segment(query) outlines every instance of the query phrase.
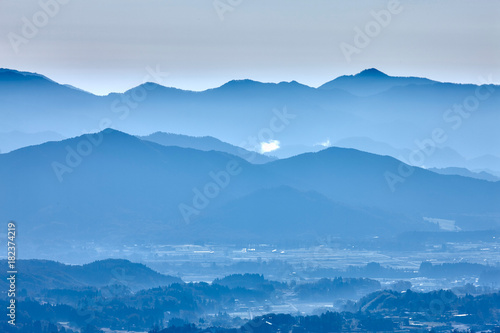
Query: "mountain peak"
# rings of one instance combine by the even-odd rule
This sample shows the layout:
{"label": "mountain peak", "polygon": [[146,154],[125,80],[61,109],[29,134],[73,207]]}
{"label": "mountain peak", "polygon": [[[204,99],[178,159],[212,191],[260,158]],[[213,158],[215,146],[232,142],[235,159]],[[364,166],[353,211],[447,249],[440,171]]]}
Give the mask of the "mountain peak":
{"label": "mountain peak", "polygon": [[104,129],[100,132],[105,135],[111,135],[128,136],[132,137],[132,136],[128,134],[118,130],[111,128],[110,129],[109,127]]}
{"label": "mountain peak", "polygon": [[375,68],[368,68],[370,69],[366,69],[355,75],[355,76],[360,77],[388,77],[388,75],[380,71]]}
{"label": "mountain peak", "polygon": [[246,87],[250,87],[262,84],[261,82],[256,81],[248,79],[242,79],[238,80],[233,80],[229,81],[218,88],[220,88],[224,87],[225,88],[230,88],[239,87],[237,88]]}
{"label": "mountain peak", "polygon": [[341,89],[355,96],[359,96],[364,97],[381,93],[389,90],[395,87],[407,86],[412,84],[416,85],[431,84],[436,83],[428,79],[415,77],[405,77],[391,76],[384,73],[375,68],[370,68],[364,70],[357,74],[340,76],[333,80],[326,83],[319,87],[321,89]]}

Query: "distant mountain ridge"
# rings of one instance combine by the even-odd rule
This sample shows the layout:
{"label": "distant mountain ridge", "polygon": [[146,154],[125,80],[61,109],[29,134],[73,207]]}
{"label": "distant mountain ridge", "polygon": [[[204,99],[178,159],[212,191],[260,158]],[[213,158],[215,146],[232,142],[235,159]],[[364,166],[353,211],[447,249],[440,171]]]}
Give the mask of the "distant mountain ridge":
{"label": "distant mountain ridge", "polygon": [[47,88],[51,86],[54,87],[66,88],[90,95],[91,93],[85,91],[79,88],[74,87],[70,85],[66,85],[60,84],[49,78],[41,74],[10,69],[4,68],[0,68],[0,82],[2,89],[6,88],[5,83],[12,85],[14,84],[29,83],[33,85],[38,84],[44,84]]}
{"label": "distant mountain ridge", "polygon": [[0,74],[4,80],[6,77],[10,77],[13,81],[17,79],[21,76],[26,78],[35,79],[40,79],[46,81],[48,81],[52,83],[57,84],[56,82],[43,75],[36,73],[21,71],[19,71],[11,69],[4,68],[0,68]]}
{"label": "distant mountain ridge", "polygon": [[[318,88],[309,87],[296,82],[264,83],[248,80],[235,80],[213,89],[197,92],[165,87],[154,83],[146,83],[124,92],[98,96],[56,83],[37,74],[30,75],[10,70],[0,71],[0,100],[2,104],[0,115],[0,132],[18,131],[28,133],[51,131],[65,137],[72,137],[85,133],[97,132],[105,127],[112,127],[125,132],[146,135],[156,132],[185,133],[194,136],[209,136],[221,138],[234,146],[253,138],[255,148],[264,141],[277,140],[281,148],[276,153],[280,158],[315,150],[315,145],[328,139],[334,142],[347,138],[364,136],[376,141],[411,150],[416,149],[414,141],[426,139],[433,128],[442,128],[450,139],[444,145],[468,159],[497,154],[494,143],[500,141],[500,135],[496,128],[500,87],[492,85],[483,86],[435,82],[424,78],[392,77],[372,68],[354,75],[340,77]],[[478,89],[489,97],[481,100],[472,116],[465,118],[456,113],[446,113],[456,105],[461,105],[468,96],[475,97]],[[474,169],[488,169],[500,172],[499,162],[488,158],[475,160]],[[284,122],[276,115],[285,113],[293,116]],[[455,165],[447,163],[443,165],[425,164],[425,167],[446,167]],[[461,135],[451,135],[457,129]]]}
{"label": "distant mountain ridge", "polygon": [[208,136],[200,137],[194,137],[178,134],[158,132],[145,136],[139,136],[140,139],[157,143],[166,146],[176,146],[184,148],[191,148],[204,151],[216,150],[217,151],[226,152],[233,155],[241,157],[251,163],[261,164],[276,160],[276,158],[249,151],[243,148],[231,145],[213,137]]}
{"label": "distant mountain ridge", "polygon": [[443,169],[435,168],[431,168],[428,170],[445,175],[456,175],[473,178],[496,182],[496,181],[500,181],[500,178],[490,174],[484,171],[480,172],[473,172],[467,169],[463,168],[451,167],[447,167],[449,168],[441,168]]}
{"label": "distant mountain ridge", "polygon": [[[358,83],[368,83],[369,80],[377,79],[381,79],[394,82],[390,87],[412,84],[432,84],[440,82],[424,78],[416,77],[392,77],[374,68],[366,69],[355,75],[346,75],[338,77],[331,81],[325,83],[317,88],[320,89],[330,89],[335,88],[347,91],[351,93],[350,88],[349,84],[358,79]],[[81,89],[68,84],[60,84],[49,78],[41,74],[21,71],[5,68],[0,68],[0,81],[6,81],[11,83],[32,80],[41,82],[45,81],[60,86],[90,94],[92,94]],[[232,80],[218,87],[205,90],[210,91],[221,89],[237,89],[242,87],[249,88],[271,86],[289,86],[293,87],[315,89],[315,88],[302,84],[296,81],[273,83],[266,83],[248,79],[241,79],[239,80]],[[144,85],[157,85],[164,88],[180,91],[195,92],[172,87],[165,87],[152,82],[148,82],[132,88],[126,91],[130,91]],[[342,84],[347,84],[349,87],[348,89]],[[383,91],[389,89],[385,87],[386,88],[379,91]],[[117,93],[111,93],[107,95],[116,94]]]}
{"label": "distant mountain ridge", "polygon": [[374,68],[367,69],[355,75],[348,75],[339,77],[320,86],[319,89],[341,89],[357,96],[365,96],[374,95],[390,89],[396,87],[411,85],[423,85],[434,84],[438,82],[424,78],[412,77],[392,77]]}
{"label": "distant mountain ridge", "polygon": [[[461,155],[453,149],[445,146],[446,147],[436,147],[433,153],[425,157],[425,161],[423,161],[423,166],[435,172],[439,169],[444,171],[437,173],[446,174],[452,174],[487,180],[493,180],[493,178],[499,178],[498,172],[491,171],[487,169],[500,170],[500,157],[492,155],[486,155],[468,159]],[[334,142],[332,146],[347,148],[352,148],[375,154],[391,156],[403,161],[407,161],[413,152],[419,149],[396,148],[386,143],[373,140],[366,137],[350,137]],[[465,170],[471,170],[466,176]],[[491,174],[492,178],[485,174]],[[486,169],[484,165],[490,166]],[[459,169],[464,169],[460,172],[459,173]],[[448,173],[447,170],[452,171]]]}

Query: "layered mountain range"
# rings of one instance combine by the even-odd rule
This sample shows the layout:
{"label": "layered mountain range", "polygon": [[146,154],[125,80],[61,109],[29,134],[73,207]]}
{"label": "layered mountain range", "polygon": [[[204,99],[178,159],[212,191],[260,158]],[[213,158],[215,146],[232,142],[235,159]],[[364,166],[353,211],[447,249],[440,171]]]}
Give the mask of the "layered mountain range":
{"label": "layered mountain range", "polygon": [[217,88],[198,92],[176,89],[149,82],[122,93],[111,93],[105,96],[97,96],[70,86],[57,83],[42,75],[5,69],[0,72],[0,150],[6,152],[28,145],[100,131],[109,127],[129,133],[144,136],[159,131],[199,137],[211,136],[247,150],[263,152],[262,144],[275,142],[274,151],[268,151],[269,155],[284,158],[306,152],[317,151],[330,145],[342,146],[392,156],[412,165],[427,167],[463,167],[480,172],[500,173],[500,135],[497,128],[500,118],[498,108],[500,101],[499,87],[491,84],[481,85],[445,83],[414,77],[392,77],[372,68],[355,75],[342,76],[315,88],[295,82],[265,83],[248,80],[233,80]]}
{"label": "layered mountain range", "polygon": [[317,88],[309,87],[296,82],[264,83],[247,80],[231,81],[221,87],[200,92],[185,91],[148,82],[125,92],[99,96],[53,81],[42,75],[3,69],[0,73],[0,146],[3,151],[0,155],[0,220],[16,220],[19,225],[19,242],[41,253],[50,247],[56,251],[95,242],[113,247],[128,244],[202,243],[305,242],[326,235],[345,238],[366,238],[395,235],[406,231],[473,230],[492,230],[500,227],[500,159],[498,154],[499,86],[442,83],[422,78],[389,76],[375,69],[366,70],[356,75],[340,77]]}
{"label": "layered mountain range", "polygon": [[370,237],[416,230],[439,230],[438,225],[429,221],[436,219],[453,221],[460,230],[478,230],[497,229],[500,225],[500,183],[461,176],[440,174],[416,167],[411,167],[392,157],[372,154],[353,149],[335,147],[260,164],[251,163],[241,157],[225,152],[162,145],[115,130],[107,129],[101,132],[24,148],[0,155],[0,182],[1,220],[18,220],[19,239],[33,246],[65,246],[81,242],[103,242],[108,245],[158,243],[216,242],[220,243],[302,241],[314,239],[326,234],[336,237]]}

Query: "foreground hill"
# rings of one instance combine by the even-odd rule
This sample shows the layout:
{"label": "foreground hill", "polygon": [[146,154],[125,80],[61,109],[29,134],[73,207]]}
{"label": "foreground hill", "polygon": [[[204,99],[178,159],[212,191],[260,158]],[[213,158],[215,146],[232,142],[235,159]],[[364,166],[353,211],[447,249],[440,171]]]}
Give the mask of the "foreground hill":
{"label": "foreground hill", "polygon": [[[19,282],[17,287],[19,291],[24,288],[30,293],[35,292],[39,292],[45,289],[76,289],[86,287],[99,287],[119,285],[127,287],[133,291],[161,286],[165,286],[175,283],[182,283],[181,279],[176,277],[163,275],[149,268],[142,264],[134,263],[127,260],[119,259],[107,259],[83,265],[67,265],[53,261],[47,260],[18,260],[17,265]],[[6,260],[0,260],[2,267],[7,265]],[[8,286],[2,279],[1,286]]]}

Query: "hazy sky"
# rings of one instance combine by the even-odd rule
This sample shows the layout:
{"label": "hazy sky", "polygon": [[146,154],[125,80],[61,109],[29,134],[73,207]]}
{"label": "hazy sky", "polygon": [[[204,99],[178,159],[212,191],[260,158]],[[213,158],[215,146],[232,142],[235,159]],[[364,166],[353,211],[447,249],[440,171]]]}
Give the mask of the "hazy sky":
{"label": "hazy sky", "polygon": [[[0,0],[0,67],[38,72],[62,83],[67,83],[98,94],[125,90],[143,82],[150,68],[157,68],[170,74],[161,84],[185,89],[200,90],[218,86],[232,79],[250,78],[258,81],[274,82],[295,80],[311,86],[318,86],[340,75],[356,73],[366,68],[375,67],[391,75],[410,76],[423,76],[442,81],[479,83],[479,77],[491,75],[496,83],[500,83],[500,1],[426,1],[401,1],[399,5],[391,5],[391,1],[273,0],[45,0],[38,1]],[[382,23],[374,24],[373,12],[387,11],[389,7],[398,9]],[[372,36],[356,47],[354,40],[358,30],[368,29]],[[340,48],[348,44],[356,48],[349,62]],[[53,3],[64,3],[55,8]]]}

